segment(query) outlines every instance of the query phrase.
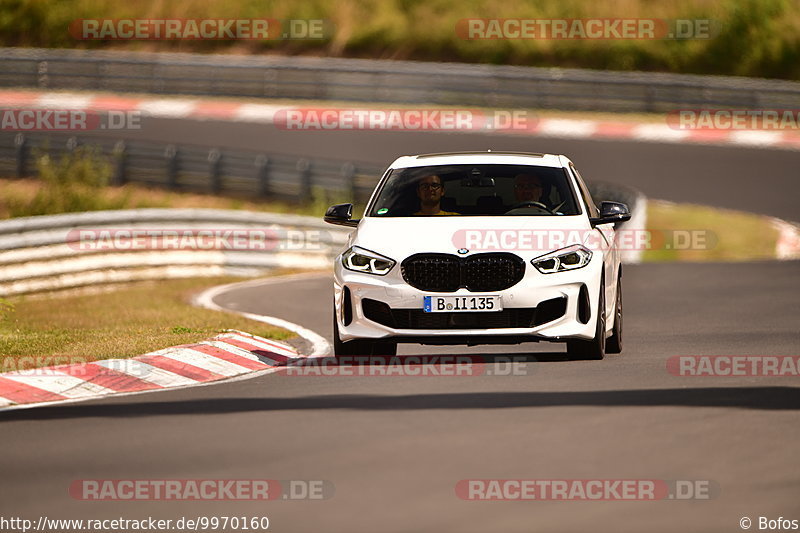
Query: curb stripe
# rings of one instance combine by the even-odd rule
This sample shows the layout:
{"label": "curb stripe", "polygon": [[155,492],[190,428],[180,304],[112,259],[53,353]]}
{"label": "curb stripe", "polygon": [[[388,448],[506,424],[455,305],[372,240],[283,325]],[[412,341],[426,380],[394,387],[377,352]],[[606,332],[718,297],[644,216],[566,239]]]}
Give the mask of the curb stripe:
{"label": "curb stripe", "polygon": [[690,132],[690,139],[699,142],[724,142],[728,140],[730,133],[726,131],[714,130],[695,130]]}
{"label": "curb stripe", "polygon": [[46,390],[0,376],[0,397],[19,403],[35,401],[37,402],[61,400],[66,399],[66,397]]}
{"label": "curb stripe", "polygon": [[191,347],[191,349],[235,364],[246,368],[250,370],[259,370],[267,368],[271,365],[239,355],[229,352],[215,346],[206,344],[199,344]]}
{"label": "curb stripe", "polygon": [[199,102],[195,107],[194,114],[201,117],[225,119],[233,119],[241,105],[241,104],[230,102],[225,102],[205,101],[203,102]]}
{"label": "curb stripe", "polygon": [[282,364],[281,362],[271,359],[260,353],[256,354],[250,351],[224,342],[220,339],[217,340],[205,341],[201,344],[214,347],[241,357],[244,357],[252,361],[262,363],[268,366],[277,366]]}
{"label": "curb stripe", "polygon": [[187,117],[193,114],[195,107],[195,102],[188,100],[174,100],[165,99],[161,100],[139,100],[138,110],[155,117],[174,118],[180,118]]}
{"label": "curb stripe", "polygon": [[153,383],[142,380],[132,375],[117,371],[98,364],[89,363],[85,365],[80,365],[80,376],[85,378],[89,382],[99,385],[117,392],[124,392],[157,389],[161,387]]}
{"label": "curb stripe", "polygon": [[88,107],[96,96],[76,93],[67,93],[47,92],[49,93],[40,94],[37,100],[38,105],[45,108],[59,109],[82,110]]}
{"label": "curb stripe", "polygon": [[194,381],[207,381],[221,378],[225,376],[206,370],[197,366],[182,362],[160,355],[147,355],[140,358],[141,361],[156,367],[179,375],[190,379]]}
{"label": "curb stripe", "polygon": [[[97,94],[26,91],[0,91],[0,101],[3,106],[21,108],[92,110],[141,111],[153,117],[170,118],[194,118],[200,120],[226,120],[273,124],[276,113],[296,108],[294,106],[258,103],[245,103],[214,99],[202,100],[179,98],[131,98]],[[605,120],[541,118],[536,124],[526,130],[498,129],[498,133],[571,138],[613,138],[652,142],[714,144],[723,145],[767,146],[791,150],[800,149],[800,135],[794,130],[763,131],[735,130],[690,130],[674,129],[664,122],[609,122]]]}
{"label": "curb stripe", "polygon": [[596,136],[601,137],[632,137],[632,132],[636,124],[605,122],[599,122],[596,131]]}
{"label": "curb stripe", "polygon": [[558,119],[542,119],[539,124],[538,133],[542,135],[555,136],[560,136],[572,138],[585,138],[595,136],[598,123],[590,120]]}
{"label": "curb stripe", "polygon": [[225,343],[238,347],[246,349],[258,355],[263,355],[280,363],[285,363],[293,358],[280,354],[276,353],[270,349],[268,349],[236,339],[229,339],[224,340]]}
{"label": "curb stripe", "polygon": [[162,356],[178,362],[192,365],[196,367],[221,376],[230,377],[249,371],[247,368],[201,352],[192,350],[191,347],[181,347],[183,348]]}
{"label": "curb stripe", "polygon": [[10,107],[26,107],[38,103],[39,95],[36,93],[26,92],[0,91],[0,96],[4,105],[8,105]]}
{"label": "curb stripe", "polygon": [[77,377],[68,374],[63,366],[58,370],[49,367],[45,373],[38,369],[8,373],[4,375],[6,379],[39,388],[66,398],[82,398],[87,396],[108,394],[114,391],[85,381]]}
{"label": "curb stripe", "polygon": [[122,360],[118,359],[116,360],[108,360],[95,362],[94,364],[117,370],[126,374],[133,375],[146,382],[151,383],[161,388],[168,388],[193,384],[195,381],[178,374],[162,369],[146,363],[138,359],[130,359]]}
{"label": "curb stripe", "polygon": [[137,99],[112,96],[98,96],[93,98],[89,106],[90,109],[98,111],[108,110],[123,111],[129,111],[136,110],[141,101],[142,100]]}
{"label": "curb stripe", "polygon": [[249,346],[254,346],[261,349],[273,351],[278,354],[286,355],[292,357],[296,356],[296,353],[289,349],[284,345],[278,343],[266,341],[265,339],[255,338],[251,336],[235,333],[224,339],[226,340],[231,339],[240,341]]}

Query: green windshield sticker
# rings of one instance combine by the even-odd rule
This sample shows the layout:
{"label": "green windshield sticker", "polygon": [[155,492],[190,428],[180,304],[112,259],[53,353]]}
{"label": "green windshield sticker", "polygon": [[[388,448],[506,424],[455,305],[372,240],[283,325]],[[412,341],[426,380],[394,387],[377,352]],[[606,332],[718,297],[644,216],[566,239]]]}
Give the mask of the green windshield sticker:
{"label": "green windshield sticker", "polygon": [[380,215],[387,213],[389,211],[388,208],[381,208],[377,210],[377,214]]}

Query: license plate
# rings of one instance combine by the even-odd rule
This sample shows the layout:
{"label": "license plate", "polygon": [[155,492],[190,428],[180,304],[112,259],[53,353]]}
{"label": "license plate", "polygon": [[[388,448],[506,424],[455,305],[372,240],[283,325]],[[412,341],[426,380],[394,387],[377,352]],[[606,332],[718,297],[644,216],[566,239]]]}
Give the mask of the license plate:
{"label": "license plate", "polygon": [[424,306],[423,308],[425,312],[494,312],[502,310],[502,302],[499,295],[484,295],[482,296],[424,296]]}

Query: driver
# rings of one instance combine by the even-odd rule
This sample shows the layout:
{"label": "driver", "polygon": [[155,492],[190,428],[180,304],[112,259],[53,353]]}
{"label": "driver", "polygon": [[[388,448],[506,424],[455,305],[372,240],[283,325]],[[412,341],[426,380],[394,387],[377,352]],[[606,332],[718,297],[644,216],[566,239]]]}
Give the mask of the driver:
{"label": "driver", "polygon": [[413,215],[458,215],[458,213],[452,212],[442,211],[440,205],[441,199],[444,195],[444,185],[441,179],[438,175],[432,174],[423,177],[417,184],[417,193],[420,203],[420,210]]}
{"label": "driver", "polygon": [[514,192],[517,203],[530,202],[537,202],[542,203],[543,184],[541,179],[537,176],[533,174],[517,174],[515,178]]}

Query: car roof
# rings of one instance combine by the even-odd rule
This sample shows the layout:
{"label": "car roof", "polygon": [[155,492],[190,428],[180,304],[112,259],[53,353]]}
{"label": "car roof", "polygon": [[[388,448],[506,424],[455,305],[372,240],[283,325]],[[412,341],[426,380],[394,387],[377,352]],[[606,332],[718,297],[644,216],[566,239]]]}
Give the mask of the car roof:
{"label": "car roof", "polygon": [[482,152],[454,152],[423,154],[411,156],[401,156],[393,162],[390,168],[403,168],[455,164],[506,164],[557,167],[565,167],[570,161],[563,155],[520,152],[500,151],[484,151]]}

